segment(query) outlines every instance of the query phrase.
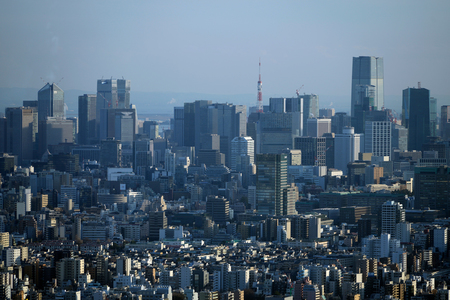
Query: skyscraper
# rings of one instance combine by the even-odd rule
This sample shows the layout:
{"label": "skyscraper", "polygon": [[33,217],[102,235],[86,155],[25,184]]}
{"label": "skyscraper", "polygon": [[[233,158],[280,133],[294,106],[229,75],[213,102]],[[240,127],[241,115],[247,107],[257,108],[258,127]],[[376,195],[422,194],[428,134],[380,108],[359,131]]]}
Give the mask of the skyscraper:
{"label": "skyscraper", "polygon": [[96,133],[96,128],[95,124],[96,120],[96,95],[92,94],[85,94],[78,97],[78,105],[79,125],[79,129],[78,144],[83,145],[87,145],[95,143]]}
{"label": "skyscraper", "polygon": [[174,120],[173,124],[174,136],[174,142],[179,146],[184,146],[184,107],[174,107]]}
{"label": "skyscraper", "polygon": [[237,170],[237,165],[239,161],[240,163],[240,157],[244,155],[249,157],[249,163],[252,164],[254,163],[254,142],[252,138],[250,137],[244,137],[240,136],[242,137],[235,137],[231,142],[231,169],[233,170]]}
{"label": "skyscraper", "polygon": [[115,108],[126,109],[130,108],[130,80],[120,79],[101,79],[97,81],[96,117],[97,131],[99,135],[101,117],[101,113],[102,109],[113,109]]}
{"label": "skyscraper", "polygon": [[408,88],[403,91],[402,116],[402,123],[408,130],[408,150],[415,150],[422,151],[422,145],[427,142],[427,138],[430,134],[430,116],[429,109],[430,93],[428,89],[422,88]]}
{"label": "skyscraper", "polygon": [[361,135],[354,133],[354,127],[347,127],[343,129],[343,134],[335,134],[335,168],[343,171],[346,176],[347,172],[347,164],[354,161],[358,159],[358,155],[361,149],[360,144]]}
{"label": "skyscraper", "polygon": [[257,154],[256,157],[257,175],[256,192],[257,200],[256,198],[258,212],[265,215],[283,215],[283,209],[286,205],[284,197],[284,190],[288,188],[287,177],[287,154]]}
{"label": "skyscraper", "polygon": [[6,131],[6,152],[18,156],[18,165],[22,165],[24,161],[28,161],[33,159],[33,109],[31,108],[17,107],[19,108],[5,108],[7,122]]}
{"label": "skyscraper", "polygon": [[355,105],[363,105],[362,100],[365,96],[367,90],[363,87],[369,86],[373,86],[373,108],[376,110],[380,110],[384,105],[384,75],[383,58],[379,57],[360,56],[360,57],[353,57],[352,80],[351,109],[351,116],[355,118]]}
{"label": "skyscraper", "polygon": [[314,94],[303,94],[305,95],[300,95],[299,98],[303,99],[303,129],[307,131],[307,123],[308,119],[315,118],[319,118],[319,99],[318,95]]}
{"label": "skyscraper", "polygon": [[48,82],[45,86],[38,91],[38,121],[44,120],[48,117],[64,118],[65,114],[64,113],[64,91],[55,84],[49,84]]}

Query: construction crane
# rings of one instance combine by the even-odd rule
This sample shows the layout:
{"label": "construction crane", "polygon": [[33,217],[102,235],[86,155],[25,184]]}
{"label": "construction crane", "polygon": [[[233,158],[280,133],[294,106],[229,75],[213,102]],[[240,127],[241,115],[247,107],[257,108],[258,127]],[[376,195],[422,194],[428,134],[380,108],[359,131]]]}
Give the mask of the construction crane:
{"label": "construction crane", "polygon": [[300,96],[300,91],[303,87],[304,85],[301,86],[301,87],[296,90],[297,97],[298,96]]}

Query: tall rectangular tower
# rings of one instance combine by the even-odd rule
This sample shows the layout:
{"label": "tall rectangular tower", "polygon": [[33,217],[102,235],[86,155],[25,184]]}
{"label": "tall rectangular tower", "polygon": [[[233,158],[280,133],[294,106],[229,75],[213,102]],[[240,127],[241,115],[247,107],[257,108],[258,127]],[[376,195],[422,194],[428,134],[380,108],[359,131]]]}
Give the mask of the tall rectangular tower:
{"label": "tall rectangular tower", "polygon": [[79,126],[79,131],[78,144],[83,145],[87,145],[95,143],[96,133],[96,128],[95,124],[96,120],[96,95],[92,94],[85,94],[78,97],[78,104]]}
{"label": "tall rectangular tower", "polygon": [[64,118],[65,115],[64,110],[64,91],[55,84],[51,84],[47,83],[45,86],[38,91],[38,120],[41,121],[45,120],[48,117]]}
{"label": "tall rectangular tower", "polygon": [[[96,111],[96,115],[97,133],[99,132],[100,128],[101,113],[102,109],[130,109],[130,80],[120,79],[101,79],[97,81],[97,88]],[[99,138],[101,136],[96,136]]]}
{"label": "tall rectangular tower", "polygon": [[430,134],[430,116],[429,109],[430,93],[428,89],[422,88],[408,88],[403,91],[402,116],[402,123],[408,130],[408,150],[415,150],[422,151],[422,145],[427,142],[427,138]]}
{"label": "tall rectangular tower", "polygon": [[287,154],[256,154],[257,178],[256,191],[257,201],[257,209],[259,213],[266,215],[283,215],[283,210],[285,205],[284,190],[288,188],[287,177]]}
{"label": "tall rectangular tower", "polygon": [[353,57],[352,78],[351,110],[351,116],[355,117],[355,105],[363,105],[361,94],[362,87],[367,86],[374,86],[373,104],[374,108],[380,110],[384,105],[384,75],[383,58],[370,56]]}
{"label": "tall rectangular tower", "polygon": [[19,108],[6,108],[6,118],[7,122],[6,129],[6,152],[13,154],[18,156],[18,164],[22,165],[24,161],[30,161],[33,157],[33,109],[31,108],[17,107]]}

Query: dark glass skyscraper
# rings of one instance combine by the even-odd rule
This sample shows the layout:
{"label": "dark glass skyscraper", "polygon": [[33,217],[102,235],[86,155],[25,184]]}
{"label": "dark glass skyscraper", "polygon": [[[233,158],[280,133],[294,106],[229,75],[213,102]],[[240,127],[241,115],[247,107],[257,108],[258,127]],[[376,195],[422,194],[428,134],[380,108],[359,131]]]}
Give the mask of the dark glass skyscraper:
{"label": "dark glass skyscraper", "polygon": [[79,130],[78,143],[82,145],[86,145],[95,143],[96,139],[96,128],[95,124],[96,112],[96,95],[89,94],[85,94],[79,97],[78,102]]}
{"label": "dark glass skyscraper", "polygon": [[51,84],[47,83],[45,86],[38,91],[38,120],[41,121],[46,120],[47,117],[51,117],[64,118],[65,114],[64,113],[64,91],[55,84]]}
{"label": "dark glass skyscraper", "polygon": [[353,57],[352,80],[351,109],[351,116],[355,117],[355,105],[363,105],[363,99],[367,97],[367,90],[371,90],[371,97],[373,97],[372,103],[369,104],[375,110],[380,110],[384,105],[384,75],[383,58],[370,56]]}
{"label": "dark glass skyscraper", "polygon": [[288,188],[287,177],[287,154],[256,154],[257,178],[256,191],[258,213],[265,215],[283,215],[283,208],[285,205],[285,199],[283,193],[284,190]]}
{"label": "dark glass skyscraper", "polygon": [[408,150],[415,150],[422,151],[422,145],[427,142],[427,138],[430,134],[430,116],[429,109],[430,93],[428,89],[422,88],[408,88],[403,91],[402,116],[402,123],[408,130]]}

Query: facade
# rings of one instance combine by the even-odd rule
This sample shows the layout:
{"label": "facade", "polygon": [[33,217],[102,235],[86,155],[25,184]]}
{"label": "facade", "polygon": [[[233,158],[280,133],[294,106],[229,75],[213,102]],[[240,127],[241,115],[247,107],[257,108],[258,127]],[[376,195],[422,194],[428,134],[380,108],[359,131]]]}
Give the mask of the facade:
{"label": "facade", "polygon": [[294,149],[301,150],[301,165],[318,166],[326,166],[327,161],[326,160],[326,138],[322,137],[296,137],[294,140]]}
{"label": "facade", "polygon": [[441,138],[445,141],[450,140],[450,105],[443,105],[445,106],[441,106],[440,123],[439,129]]}
{"label": "facade", "polygon": [[345,127],[351,127],[352,122],[352,118],[344,112],[338,112],[333,116],[331,118],[331,132],[335,133],[336,134],[342,134]]}
{"label": "facade", "polygon": [[283,193],[284,189],[288,188],[287,179],[287,155],[283,154],[257,154],[256,157],[257,175],[256,192],[256,200],[257,210],[260,214],[267,215],[282,215],[285,204]]}
{"label": "facade", "polygon": [[25,162],[33,159],[33,109],[31,108],[17,107],[19,108],[7,108],[5,109],[7,123],[6,130],[6,152],[18,157],[18,165],[21,165]]}
{"label": "facade", "polygon": [[450,168],[447,166],[440,166],[438,167],[416,167],[414,170],[414,184],[415,204],[416,208],[423,209],[428,208],[441,211],[442,215],[450,216],[449,188],[450,186]]}
{"label": "facade", "polygon": [[147,139],[140,139],[134,141],[133,146],[133,170],[136,175],[141,175],[145,177],[146,171],[149,167],[153,166],[153,155],[154,149],[153,144],[153,140]]}
{"label": "facade", "polygon": [[130,80],[120,79],[101,79],[97,81],[97,86],[96,109],[96,123],[98,136],[96,137],[99,139],[103,139],[107,136],[101,136],[100,131],[100,126],[102,122],[106,122],[105,118],[101,118],[101,111],[104,109],[128,109],[130,106]]}
{"label": "facade", "polygon": [[362,135],[354,133],[354,129],[351,127],[345,127],[342,134],[335,134],[335,143],[334,147],[335,151],[335,159],[334,163],[336,169],[344,171],[343,172],[345,176],[347,173],[347,164],[353,162],[358,159],[358,155],[361,150],[360,144]]}
{"label": "facade", "polygon": [[327,133],[331,133],[331,119],[324,119],[310,118],[308,119],[307,120],[307,124],[306,128],[307,130],[305,136],[314,137],[321,137],[325,134]]}
{"label": "facade", "polygon": [[55,84],[51,84],[47,83],[45,86],[38,91],[38,120],[40,121],[44,120],[48,117],[65,118],[64,105],[64,91]]}
{"label": "facade", "polygon": [[355,118],[355,111],[356,105],[363,105],[362,100],[365,95],[361,93],[366,91],[365,86],[373,86],[373,108],[380,110],[384,105],[384,73],[383,58],[370,56],[362,56],[358,57],[353,57],[352,76],[351,112],[351,116]]}
{"label": "facade", "polygon": [[408,131],[405,127],[400,125],[394,124],[392,130],[392,134],[391,145],[393,150],[397,149],[403,152],[408,150]]}
{"label": "facade", "polygon": [[159,138],[159,123],[155,121],[144,121],[143,127],[143,131],[145,135],[146,133],[150,139],[154,139]]}
{"label": "facade", "polygon": [[235,137],[231,142],[231,169],[234,170],[238,170],[237,168],[238,162],[239,164],[241,160],[241,156],[248,156],[250,164],[254,164],[254,142],[252,138],[251,137],[243,136],[238,136],[240,137]]}
{"label": "facade", "polygon": [[173,125],[174,135],[173,139],[177,146],[184,146],[184,107],[174,107],[174,116]]}
{"label": "facade", "polygon": [[430,91],[424,88],[408,88],[403,91],[402,116],[402,123],[408,130],[408,150],[413,150],[422,151],[422,145],[427,142],[427,137],[430,136],[430,115],[429,111]]}
{"label": "facade", "polygon": [[381,226],[382,224],[381,233],[387,233],[394,237],[396,233],[396,227],[398,223],[405,222],[405,211],[402,204],[392,201],[386,201],[382,206],[382,213],[381,215],[382,219]]}
{"label": "facade", "polygon": [[388,121],[366,121],[365,130],[365,138],[364,136],[365,147],[364,148],[366,153],[372,153],[373,156],[387,156],[391,157],[392,145],[391,141],[392,139],[392,124]]}
{"label": "facade", "polygon": [[47,119],[39,122],[39,158],[43,155],[50,145],[57,145],[61,143],[73,143],[74,139],[73,122],[70,120],[60,118],[52,117],[47,117]]}
{"label": "facade", "polygon": [[430,136],[435,137],[439,136],[438,135],[437,125],[438,121],[437,110],[437,99],[433,97],[430,97],[429,107],[430,119]]}
{"label": "facade", "polygon": [[256,153],[268,153],[273,154],[278,153],[280,149],[292,148],[293,138],[301,135],[302,128],[302,123],[300,123],[301,115],[297,112],[292,113],[273,113],[261,114],[259,123],[258,124],[258,135],[257,139],[258,143]]}
{"label": "facade", "polygon": [[221,225],[225,225],[228,220],[229,222],[230,218],[229,206],[229,202],[226,198],[214,196],[209,196],[207,197],[206,206],[206,213],[211,217],[214,222]]}
{"label": "facade", "polygon": [[96,118],[96,102],[97,102],[95,94],[85,94],[78,97],[78,105],[79,127],[78,144],[83,145],[90,145],[96,143],[96,124],[95,126]]}
{"label": "facade", "polygon": [[300,95],[299,98],[303,99],[303,128],[307,128],[307,123],[308,119],[315,118],[319,118],[319,99],[318,95],[314,94],[303,94],[305,95]]}

